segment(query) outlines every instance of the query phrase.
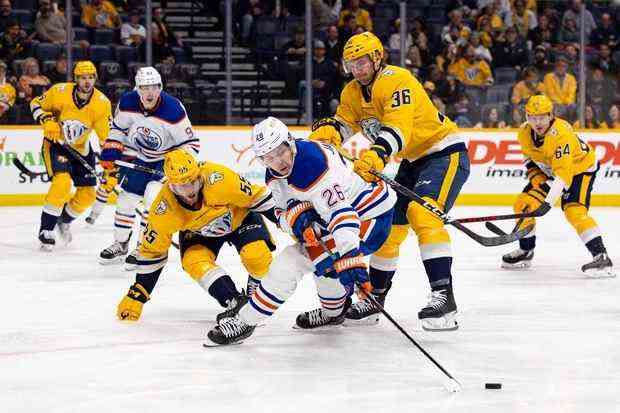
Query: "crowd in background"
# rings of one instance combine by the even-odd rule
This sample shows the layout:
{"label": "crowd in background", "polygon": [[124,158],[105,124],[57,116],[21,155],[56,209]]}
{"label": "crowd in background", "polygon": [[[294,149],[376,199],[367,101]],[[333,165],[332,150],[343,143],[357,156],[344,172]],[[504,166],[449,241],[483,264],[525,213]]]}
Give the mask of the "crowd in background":
{"label": "crowd in background", "polygon": [[[532,94],[543,92],[554,101],[556,113],[577,125],[581,0],[408,0],[407,5],[406,67],[418,78],[438,108],[464,127],[515,127],[524,121],[523,104]],[[305,80],[305,55],[312,52],[313,70],[312,90],[315,118],[334,113],[343,85],[348,79],[342,70],[341,55],[344,44],[354,34],[369,30],[381,38],[385,47],[385,63],[400,65],[400,35],[399,0],[311,0],[314,38],[312,51],[306,50],[304,18],[305,1],[281,0],[234,0],[233,21],[235,45],[250,48],[264,79],[286,80],[282,98],[300,99],[302,112],[308,87]],[[27,103],[52,84],[67,79],[65,0],[0,0],[0,123],[32,123]],[[90,59],[97,64],[100,75],[98,86],[114,101],[133,86],[131,82],[136,70],[144,64],[146,33],[144,18],[144,0],[73,0],[73,56],[75,60]],[[620,128],[620,81],[619,8],[607,0],[588,1],[585,19],[587,76],[585,128]],[[153,60],[168,85],[184,80],[190,85],[200,78],[199,64],[192,64],[192,50],[166,21],[165,6],[153,9]],[[206,1],[206,9],[218,18],[217,30],[222,30],[223,0]]]}
{"label": "crowd in background", "polygon": [[[552,1],[534,0],[409,0],[408,5],[408,31],[406,40],[406,66],[422,83],[436,105],[463,127],[515,127],[524,121],[522,106],[530,95],[542,92],[548,95],[555,104],[557,114],[575,123],[577,116],[581,0]],[[322,115],[333,112],[346,77],[342,71],[341,49],[351,35],[368,30],[372,31],[381,38],[386,48],[385,59],[388,64],[400,64],[400,25],[398,1],[358,0],[312,0],[314,37],[313,59],[315,108]],[[586,128],[619,127],[618,106],[620,99],[618,84],[620,57],[618,23],[620,9],[612,6],[609,1],[588,2],[585,18],[587,82]],[[304,83],[305,34],[301,25],[289,41],[271,48],[265,46],[265,37],[287,33],[287,21],[300,22],[293,17],[303,15],[303,5],[283,2],[279,10],[271,0],[247,0],[239,11],[238,20],[241,41],[254,47],[273,68],[274,77],[287,79],[286,94],[291,97],[303,97]],[[280,23],[274,32],[266,31],[263,23],[272,19]]]}

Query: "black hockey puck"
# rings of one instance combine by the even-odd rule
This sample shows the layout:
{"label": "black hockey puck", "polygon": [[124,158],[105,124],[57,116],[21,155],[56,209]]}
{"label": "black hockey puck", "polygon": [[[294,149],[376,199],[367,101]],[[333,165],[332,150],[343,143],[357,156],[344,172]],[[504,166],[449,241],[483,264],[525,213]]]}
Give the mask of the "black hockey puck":
{"label": "black hockey puck", "polygon": [[500,389],[502,388],[502,384],[500,383],[485,383],[485,389]]}

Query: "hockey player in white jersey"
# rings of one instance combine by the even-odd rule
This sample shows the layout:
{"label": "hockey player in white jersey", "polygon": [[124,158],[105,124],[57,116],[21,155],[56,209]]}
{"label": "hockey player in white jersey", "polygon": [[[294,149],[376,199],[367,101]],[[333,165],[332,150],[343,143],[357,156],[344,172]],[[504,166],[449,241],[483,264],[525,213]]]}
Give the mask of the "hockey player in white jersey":
{"label": "hockey player in white jersey", "polygon": [[251,335],[255,326],[275,312],[293,293],[299,280],[307,273],[313,272],[321,307],[298,314],[295,328],[307,329],[342,324],[344,315],[351,303],[352,290],[356,284],[363,296],[372,290],[363,257],[376,251],[384,242],[390,231],[396,195],[384,182],[367,183],[354,173],[350,165],[329,145],[307,140],[292,138],[285,124],[271,116],[255,126],[252,133],[253,149],[259,160],[267,167],[266,182],[272,194],[281,228],[294,236],[298,243],[288,246],[272,263],[269,271],[249,300],[235,316],[220,320],[218,325],[208,333],[209,341],[219,345],[237,342]]}
{"label": "hockey player in white jersey", "polygon": [[[135,77],[135,90],[126,93],[121,97],[113,119],[109,136],[102,147],[101,162],[107,176],[117,174],[116,160],[120,160],[124,151],[128,149],[136,152],[135,165],[143,166],[162,172],[164,153],[182,147],[197,156],[199,149],[199,141],[194,132],[184,107],[179,100],[164,92],[161,76],[152,66],[139,69]],[[141,229],[145,228],[148,218],[148,209],[161,188],[161,175],[142,172],[134,169],[126,169],[121,186],[123,190],[118,197],[115,215],[114,242],[100,253],[99,262],[104,265],[120,262],[126,256],[126,269],[131,270],[135,266],[136,260],[133,252],[128,256],[128,245],[135,217],[135,207],[141,199],[144,207],[141,217]]]}

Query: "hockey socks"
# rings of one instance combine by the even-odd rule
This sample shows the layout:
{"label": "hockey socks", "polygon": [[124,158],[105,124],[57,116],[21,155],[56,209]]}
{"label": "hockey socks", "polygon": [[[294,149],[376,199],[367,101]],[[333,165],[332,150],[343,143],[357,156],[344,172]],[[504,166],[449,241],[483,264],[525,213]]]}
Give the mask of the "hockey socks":
{"label": "hockey socks", "polygon": [[240,295],[240,294],[237,290],[235,285],[231,278],[227,275],[223,275],[215,280],[208,288],[208,293],[214,298],[215,298],[222,307],[227,307],[230,301],[234,299]]}

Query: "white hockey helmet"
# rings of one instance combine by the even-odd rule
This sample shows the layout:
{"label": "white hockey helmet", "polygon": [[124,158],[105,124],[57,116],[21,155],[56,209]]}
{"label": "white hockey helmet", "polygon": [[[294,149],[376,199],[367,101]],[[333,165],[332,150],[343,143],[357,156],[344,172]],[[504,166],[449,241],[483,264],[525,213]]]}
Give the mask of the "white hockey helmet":
{"label": "white hockey helmet", "polygon": [[[262,157],[278,147],[283,143],[293,144],[292,143],[294,139],[290,134],[287,126],[280,120],[274,117],[269,117],[255,125],[252,132],[252,142],[253,150],[257,157]],[[294,145],[291,146],[294,151]]]}
{"label": "white hockey helmet", "polygon": [[159,73],[154,67],[145,67],[139,68],[136,74],[135,78],[135,82],[136,88],[141,87],[139,86],[158,85],[163,86],[161,75]]}

